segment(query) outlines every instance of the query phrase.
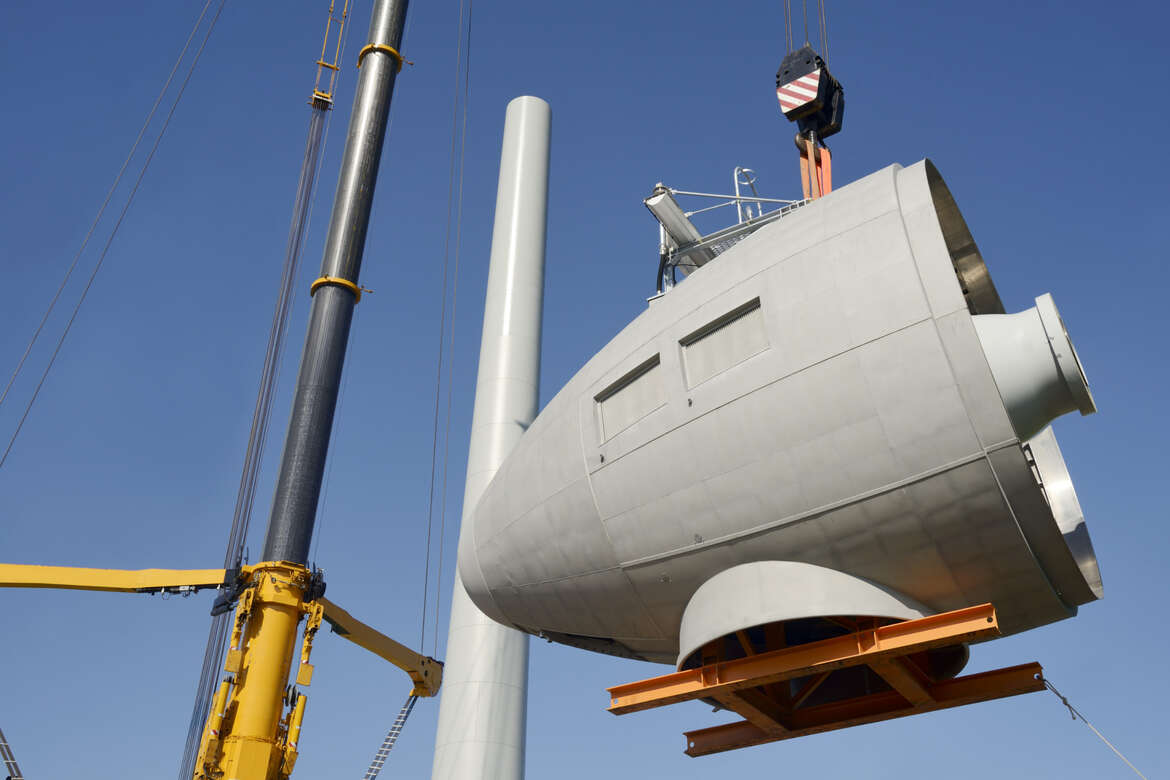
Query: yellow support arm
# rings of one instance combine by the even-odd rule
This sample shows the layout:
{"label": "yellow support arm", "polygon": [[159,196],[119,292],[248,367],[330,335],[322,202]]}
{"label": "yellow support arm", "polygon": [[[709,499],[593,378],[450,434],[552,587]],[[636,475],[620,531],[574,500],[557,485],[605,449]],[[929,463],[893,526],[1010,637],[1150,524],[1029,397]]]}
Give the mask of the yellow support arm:
{"label": "yellow support arm", "polygon": [[346,611],[322,596],[316,601],[324,607],[324,620],[329,623],[335,633],[397,666],[408,674],[414,684],[413,695],[428,697],[437,694],[441,684],[443,664],[437,660],[422,655],[395,641],[355,618]]}
{"label": "yellow support arm", "polygon": [[180,570],[158,569],[126,570],[11,564],[0,564],[0,587],[45,588],[124,592],[157,592],[168,591],[179,592],[218,587],[224,583],[225,569]]}

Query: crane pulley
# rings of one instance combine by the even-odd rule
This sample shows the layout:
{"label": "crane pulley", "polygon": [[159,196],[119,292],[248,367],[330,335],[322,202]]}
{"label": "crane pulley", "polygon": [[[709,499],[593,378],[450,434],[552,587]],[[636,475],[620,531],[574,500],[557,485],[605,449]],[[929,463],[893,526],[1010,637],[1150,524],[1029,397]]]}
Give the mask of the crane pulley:
{"label": "crane pulley", "polygon": [[803,194],[805,198],[818,198],[832,190],[831,155],[823,140],[840,131],[843,117],[844,99],[842,86],[830,73],[825,62],[807,42],[802,48],[787,52],[776,74],[776,93],[783,115],[789,120],[797,123],[796,145],[800,153]]}

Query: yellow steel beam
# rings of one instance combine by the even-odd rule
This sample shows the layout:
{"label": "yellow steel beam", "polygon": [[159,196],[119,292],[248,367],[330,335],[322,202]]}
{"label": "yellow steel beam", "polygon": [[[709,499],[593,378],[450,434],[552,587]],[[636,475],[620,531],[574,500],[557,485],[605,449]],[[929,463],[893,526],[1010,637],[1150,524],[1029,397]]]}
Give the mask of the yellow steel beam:
{"label": "yellow steel beam", "polygon": [[843,636],[718,663],[610,688],[611,700],[610,713],[624,714],[697,698],[708,697],[847,667],[868,664],[890,657],[995,636],[999,631],[993,605],[986,604],[874,628]]}
{"label": "yellow steel beam", "polygon": [[158,569],[124,570],[12,564],[0,564],[0,587],[47,588],[123,592],[152,592],[168,590],[197,589],[216,587],[223,584],[225,573],[223,569],[178,570]]}
{"label": "yellow steel beam", "polygon": [[412,650],[357,619],[336,604],[322,597],[316,600],[324,607],[324,620],[329,623],[335,633],[397,666],[408,674],[414,684],[413,695],[427,697],[435,695],[440,688],[442,677],[442,663]]}
{"label": "yellow steel beam", "polygon": [[906,716],[1043,690],[1042,667],[1037,662],[1022,665],[935,683],[931,689],[933,700],[923,705],[910,707],[898,692],[890,691],[840,702],[799,709],[786,716],[790,729],[785,732],[767,732],[747,720],[685,733],[688,755],[699,756]]}

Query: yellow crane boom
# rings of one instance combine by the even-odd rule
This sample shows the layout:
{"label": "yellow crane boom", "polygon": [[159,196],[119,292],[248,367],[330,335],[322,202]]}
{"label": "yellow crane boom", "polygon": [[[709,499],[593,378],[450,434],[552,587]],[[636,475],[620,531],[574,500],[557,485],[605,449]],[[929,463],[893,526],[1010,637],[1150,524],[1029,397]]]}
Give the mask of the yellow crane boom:
{"label": "yellow crane boom", "polygon": [[69,589],[137,593],[148,592],[185,592],[218,587],[224,584],[225,569],[180,570],[158,569],[124,570],[12,564],[0,564],[0,587]]}
{"label": "yellow crane boom", "polygon": [[[0,563],[0,587],[68,589],[130,593],[185,592],[230,586],[237,581],[227,569],[197,569],[193,570],[155,569],[125,570]],[[390,662],[408,674],[414,686],[413,694],[425,697],[434,696],[440,687],[442,676],[442,664],[405,646],[358,619],[334,602],[321,596],[307,602],[320,604],[323,619],[337,635]],[[247,585],[265,565],[243,566],[238,575],[240,584]]]}

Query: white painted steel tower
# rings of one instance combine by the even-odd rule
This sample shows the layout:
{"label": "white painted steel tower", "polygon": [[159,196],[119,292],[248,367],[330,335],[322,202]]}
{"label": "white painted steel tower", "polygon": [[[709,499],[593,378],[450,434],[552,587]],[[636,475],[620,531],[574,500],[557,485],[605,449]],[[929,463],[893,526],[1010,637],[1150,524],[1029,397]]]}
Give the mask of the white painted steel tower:
{"label": "white painted steel tower", "polygon": [[[547,102],[526,95],[510,101],[506,113],[476,394],[470,440],[461,534],[470,532],[467,520],[497,469],[537,415],[547,208],[550,114]],[[527,635],[491,620],[471,602],[456,572],[432,773],[433,780],[519,780],[524,775],[528,647]]]}

